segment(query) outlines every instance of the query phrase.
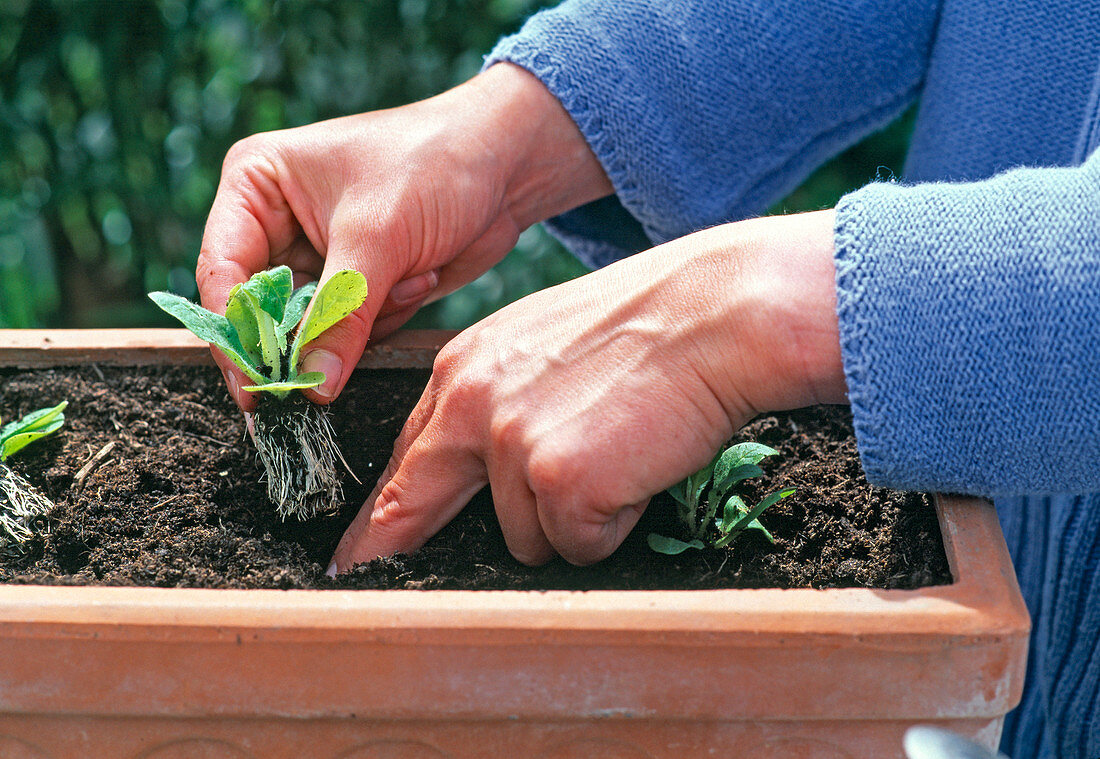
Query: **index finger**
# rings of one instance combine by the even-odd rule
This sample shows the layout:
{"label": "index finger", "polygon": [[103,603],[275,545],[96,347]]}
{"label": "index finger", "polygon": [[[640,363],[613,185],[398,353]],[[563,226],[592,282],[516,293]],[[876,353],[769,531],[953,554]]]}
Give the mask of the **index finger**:
{"label": "index finger", "polygon": [[245,282],[254,274],[267,268],[273,252],[290,246],[300,231],[300,227],[281,190],[273,166],[259,162],[242,167],[228,159],[206,224],[196,270],[196,277],[202,305],[209,310],[224,314],[229,291],[237,284]]}
{"label": "index finger", "polygon": [[452,520],[488,480],[484,463],[472,451],[448,442],[436,442],[432,431],[427,429],[428,435],[417,438],[402,458],[392,459],[379,483],[377,498],[368,499],[336,548],[329,574],[346,571],[355,565],[377,557],[415,550]]}
{"label": "index finger", "polygon": [[[267,268],[273,251],[290,246],[298,232],[298,224],[278,185],[273,168],[256,167],[247,171],[228,158],[206,225],[196,269],[196,279],[202,305],[214,313],[224,314],[229,293],[235,285],[245,282],[255,273]],[[216,348],[211,348],[215,361],[222,370],[231,394],[242,409],[251,410],[256,404],[250,393],[239,390],[243,386],[252,384],[238,368]]]}

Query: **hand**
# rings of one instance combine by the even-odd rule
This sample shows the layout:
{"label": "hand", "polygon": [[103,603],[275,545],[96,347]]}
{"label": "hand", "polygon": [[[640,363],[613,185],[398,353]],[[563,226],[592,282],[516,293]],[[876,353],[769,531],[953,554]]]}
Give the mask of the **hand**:
{"label": "hand", "polygon": [[437,357],[432,378],[396,442],[393,456],[375,489],[341,541],[333,559],[338,572],[379,555],[415,550],[449,521],[488,482],[508,548],[521,563],[540,564],[557,553],[573,563],[588,564],[608,556],[621,542],[654,494],[702,467],[737,428],[761,411],[844,400],[845,389],[835,308],[832,211],[730,224],[693,234],[512,304],[458,335]]}
{"label": "hand", "polygon": [[[350,267],[364,272],[370,291],[364,307],[316,340],[302,358],[302,371],[324,371],[326,383],[306,393],[315,402],[328,403],[340,392],[370,336],[381,337],[406,321],[419,306],[474,279],[504,256],[514,245],[520,231],[535,222],[611,192],[607,178],[565,110],[531,74],[510,64],[498,64],[465,84],[430,100],[396,109],[341,118],[296,129],[256,135],[234,145],[226,159],[218,192],[208,219],[196,273],[203,306],[222,314],[231,288],[260,270],[285,263],[295,272],[296,286]],[[245,411],[255,407],[250,394],[239,391],[244,377],[218,350],[213,351],[235,399]]]}

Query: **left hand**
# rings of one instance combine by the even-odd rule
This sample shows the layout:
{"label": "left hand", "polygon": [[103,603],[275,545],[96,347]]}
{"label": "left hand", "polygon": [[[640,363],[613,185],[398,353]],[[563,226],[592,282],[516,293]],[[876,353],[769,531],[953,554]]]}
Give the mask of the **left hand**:
{"label": "left hand", "polygon": [[432,378],[396,442],[389,466],[336,549],[334,564],[339,572],[377,556],[415,550],[450,520],[488,482],[508,548],[520,562],[539,565],[557,553],[572,563],[589,564],[606,557],[622,542],[653,495],[703,466],[736,429],[760,412],[844,400],[845,389],[835,308],[832,211],[726,224],[673,241],[573,281],[519,300],[456,336],[437,357]]}

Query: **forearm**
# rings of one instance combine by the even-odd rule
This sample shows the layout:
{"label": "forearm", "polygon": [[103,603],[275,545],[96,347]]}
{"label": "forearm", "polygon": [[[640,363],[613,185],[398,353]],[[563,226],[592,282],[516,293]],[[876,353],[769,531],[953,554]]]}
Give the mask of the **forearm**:
{"label": "forearm", "polygon": [[819,0],[779,4],[762,0],[713,0],[671,4],[665,0],[569,0],[532,18],[517,35],[501,40],[488,59],[514,62],[535,73],[567,108],[609,175],[616,192],[615,198],[554,220],[553,226],[587,262],[595,266],[705,227],[758,214],[793,188],[824,160],[898,114],[916,98],[923,81],[938,10],[938,0],[862,0],[841,4]]}
{"label": "forearm", "polygon": [[838,307],[846,373],[864,467],[873,482],[909,489],[933,489],[989,495],[1048,492],[1087,492],[1099,490],[1100,418],[1100,158],[1096,154],[1085,166],[1073,169],[1023,169],[973,184],[873,185],[846,197],[837,208]]}

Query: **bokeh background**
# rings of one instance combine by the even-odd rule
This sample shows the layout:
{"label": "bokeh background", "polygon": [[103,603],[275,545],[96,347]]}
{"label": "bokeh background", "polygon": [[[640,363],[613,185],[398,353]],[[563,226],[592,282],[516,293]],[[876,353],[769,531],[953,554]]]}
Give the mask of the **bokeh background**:
{"label": "bokeh background", "polygon": [[[334,116],[397,105],[430,96],[473,76],[493,43],[551,0],[98,0],[0,0],[0,327],[89,327],[174,325],[144,296],[148,291],[168,289],[189,297],[197,295],[193,273],[206,214],[214,197],[222,159],[233,142],[252,133],[301,125]],[[462,328],[520,296],[584,273],[584,268],[538,227],[525,233],[513,253],[479,280],[418,314],[413,326]],[[821,169],[772,212],[830,207],[842,194],[877,177],[900,172],[912,121],[911,113]]]}

